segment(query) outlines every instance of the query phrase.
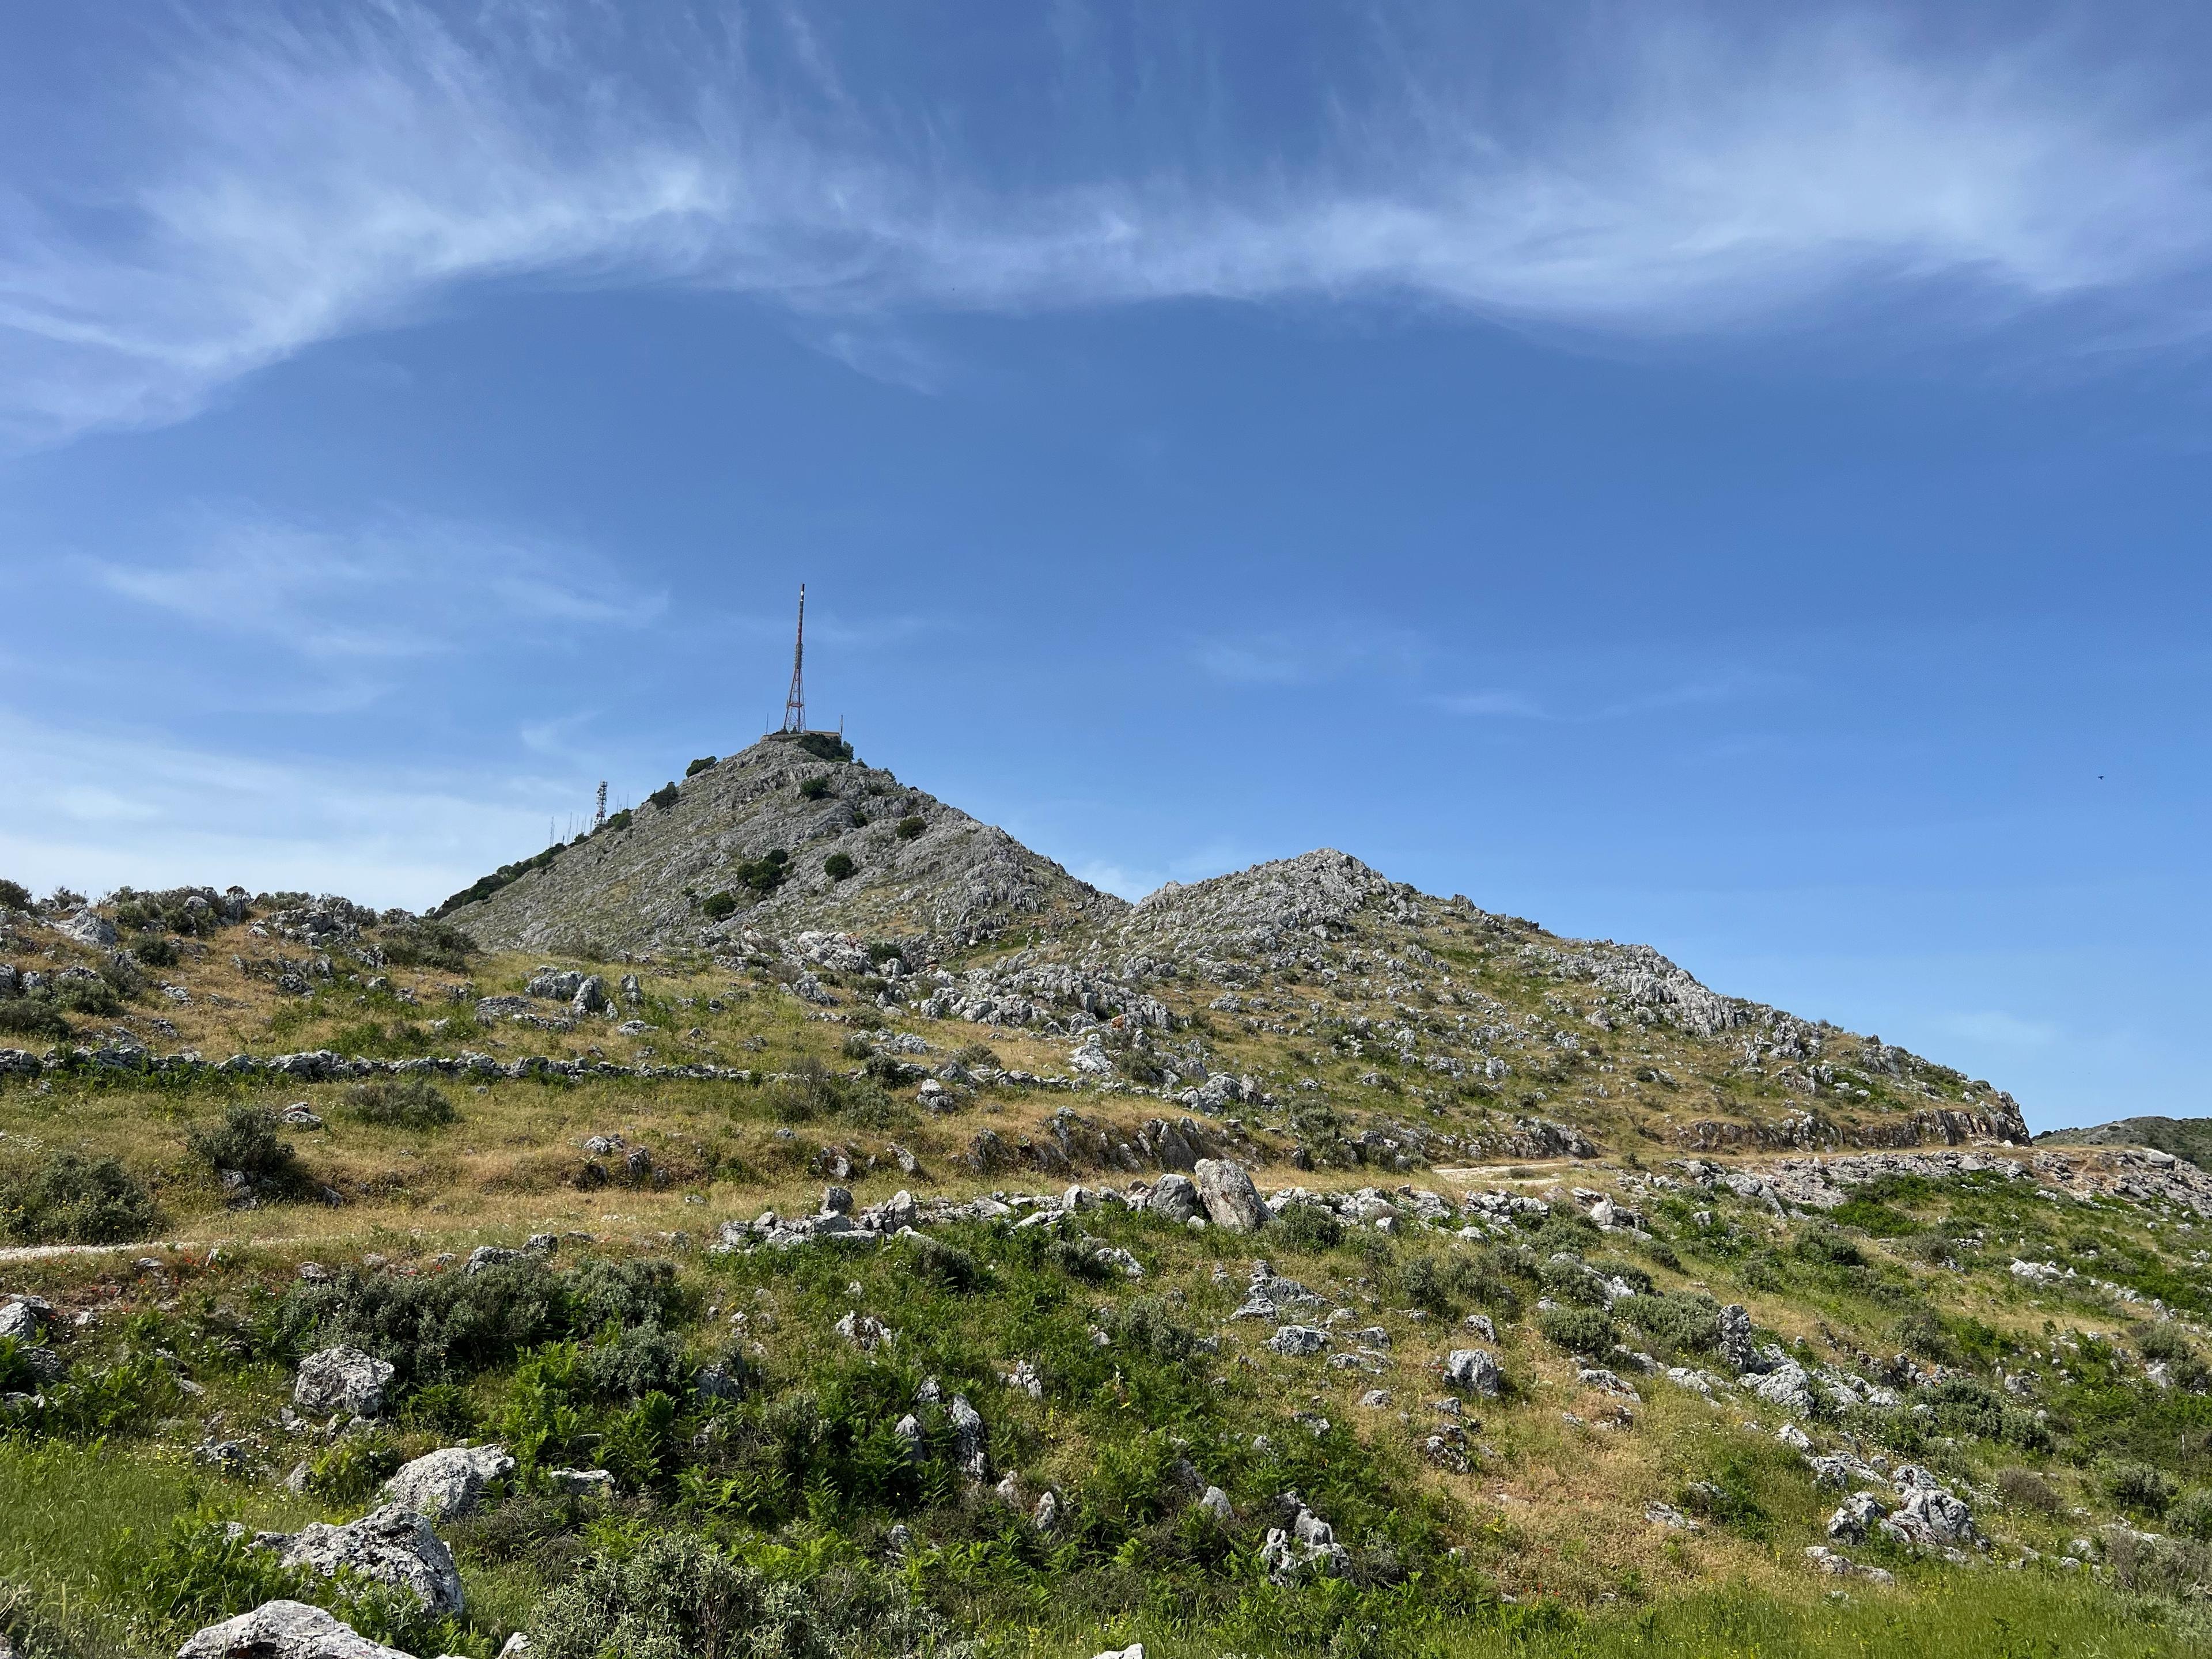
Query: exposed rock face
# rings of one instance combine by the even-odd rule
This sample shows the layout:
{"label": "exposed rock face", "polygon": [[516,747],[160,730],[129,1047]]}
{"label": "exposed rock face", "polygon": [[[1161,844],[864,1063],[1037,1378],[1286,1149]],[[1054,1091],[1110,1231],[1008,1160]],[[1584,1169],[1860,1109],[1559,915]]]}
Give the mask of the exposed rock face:
{"label": "exposed rock face", "polygon": [[11,1338],[26,1344],[36,1342],[54,1316],[52,1304],[37,1297],[13,1296],[0,1304],[0,1337]]}
{"label": "exposed rock face", "polygon": [[[1053,927],[1119,917],[1129,908],[990,826],[859,762],[823,761],[783,741],[763,740],[681,782],[672,806],[639,805],[622,828],[605,828],[489,896],[447,913],[454,923],[489,948],[537,949],[579,935],[628,951],[733,935],[750,927],[779,937],[805,931],[963,945],[1018,926]],[[782,877],[763,891],[745,873],[775,850],[787,854]],[[727,891],[740,908],[725,921],[706,916],[699,900]],[[832,879],[823,867],[831,852],[843,852],[857,867],[846,879]],[[820,794],[802,794],[799,785],[819,777],[825,786]],[[901,835],[900,823],[918,818],[920,834]]]}
{"label": "exposed rock face", "polygon": [[1445,1362],[1443,1373],[1446,1382],[1484,1397],[1494,1398],[1499,1394],[1503,1382],[1503,1370],[1494,1355],[1482,1349],[1460,1349],[1451,1351]]}
{"label": "exposed rock face", "polygon": [[458,1613],[464,1610],[463,1588],[453,1557],[422,1516],[395,1504],[343,1526],[316,1522],[292,1534],[263,1534],[255,1538],[256,1547],[277,1550],[284,1565],[309,1568],[328,1577],[343,1570],[409,1591],[434,1612]]}
{"label": "exposed rock face", "polygon": [[1146,1200],[1145,1208],[1175,1221],[1186,1221],[1200,1215],[1202,1207],[1199,1189],[1189,1177],[1178,1174],[1169,1174],[1162,1176]]}
{"label": "exposed rock face", "polygon": [[499,1446],[445,1448],[402,1466],[385,1486],[384,1495],[392,1503],[434,1521],[466,1514],[475,1508],[490,1484],[514,1473],[516,1461]]}
{"label": "exposed rock face", "polygon": [[1194,1167],[1196,1193],[1212,1224],[1233,1231],[1255,1231],[1271,1218],[1271,1212],[1260,1197],[1246,1169],[1232,1161],[1200,1158]]}
{"label": "exposed rock face", "polygon": [[410,1656],[367,1639],[321,1608],[288,1600],[279,1600],[195,1632],[179,1650],[178,1659],[410,1659]]}
{"label": "exposed rock face", "polygon": [[320,1351],[302,1360],[295,1382],[294,1404],[301,1410],[313,1413],[345,1412],[356,1416],[374,1418],[382,1413],[385,1390],[395,1372],[393,1364],[356,1349],[341,1346]]}

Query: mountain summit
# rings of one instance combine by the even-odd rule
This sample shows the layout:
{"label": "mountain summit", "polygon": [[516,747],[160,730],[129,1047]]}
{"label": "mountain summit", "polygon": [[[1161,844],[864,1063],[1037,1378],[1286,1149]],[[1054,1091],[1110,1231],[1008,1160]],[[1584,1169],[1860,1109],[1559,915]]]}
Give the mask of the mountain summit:
{"label": "mountain summit", "polygon": [[1126,915],[1127,902],[1091,887],[1006,834],[829,744],[773,736],[700,769],[586,836],[495,873],[442,905],[438,912],[486,948],[547,950],[572,943],[628,952],[708,941],[739,925],[780,933],[824,929],[895,939],[922,938],[951,950],[996,938],[1015,927],[1053,933]]}

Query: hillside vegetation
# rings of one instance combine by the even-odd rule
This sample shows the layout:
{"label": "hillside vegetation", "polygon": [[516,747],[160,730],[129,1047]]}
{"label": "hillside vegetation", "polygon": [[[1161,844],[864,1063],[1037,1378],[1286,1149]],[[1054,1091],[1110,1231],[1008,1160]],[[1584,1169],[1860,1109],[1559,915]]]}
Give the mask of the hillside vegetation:
{"label": "hillside vegetation", "polygon": [[2212,1178],[2161,1150],[2038,1144],[2002,1091],[1886,1043],[1714,993],[1648,948],[1566,940],[1321,852],[1124,904],[857,762],[752,752],[696,770],[675,797],[430,920],[310,896],[204,889],[0,903],[0,1630],[26,1654],[169,1653],[204,1626],[296,1601],[408,1654],[679,1654],[1182,1653],[2167,1653],[2201,1644],[2197,1586],[2212,1581]]}

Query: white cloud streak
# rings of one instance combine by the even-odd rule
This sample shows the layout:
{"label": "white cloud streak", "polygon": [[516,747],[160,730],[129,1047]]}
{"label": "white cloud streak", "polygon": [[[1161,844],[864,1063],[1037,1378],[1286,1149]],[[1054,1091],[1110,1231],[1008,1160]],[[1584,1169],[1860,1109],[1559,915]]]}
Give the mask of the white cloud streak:
{"label": "white cloud streak", "polygon": [[945,307],[1020,312],[1191,298],[1250,301],[1394,297],[1488,317],[1650,337],[1774,325],[1868,293],[1940,289],[1980,322],[2071,301],[2106,301],[2142,319],[2212,258],[2212,154],[2203,124],[2154,120],[2136,77],[2094,82],[2055,46],[1931,56],[1863,22],[1807,22],[1754,42],[1626,15],[1565,67],[1545,117],[1516,116],[1450,65],[1372,77],[1310,161],[1225,164],[1194,137],[1186,160],[1013,185],[909,110],[867,118],[820,35],[797,39],[806,100],[769,83],[737,44],[690,52],[651,85],[606,69],[590,10],[487,9],[502,28],[465,30],[404,0],[315,25],[255,12],[131,94],[133,114],[96,158],[21,174],[0,217],[0,411],[22,437],[184,416],[239,377],[323,340],[405,319],[472,281],[521,277],[598,284],[674,281],[757,294],[817,320],[802,330],[871,373],[921,386],[935,375],[848,322]]}
{"label": "white cloud streak", "polygon": [[564,547],[528,545],[462,526],[403,519],[340,534],[267,521],[209,522],[187,538],[188,550],[153,563],[85,559],[82,568],[98,587],[222,635],[253,639],[319,663],[346,665],[394,661],[459,650],[481,637],[484,616],[496,615],[505,629],[643,627],[665,612],[665,594],[632,590],[584,568],[580,557]]}
{"label": "white cloud streak", "polygon": [[209,882],[265,890],[336,890],[365,902],[423,908],[504,861],[543,846],[547,815],[583,799],[581,784],[522,777],[488,782],[483,777],[256,757],[181,744],[167,734],[117,728],[69,729],[0,712],[0,768],[16,787],[20,806],[0,827],[0,870],[41,891],[58,884],[88,891]]}

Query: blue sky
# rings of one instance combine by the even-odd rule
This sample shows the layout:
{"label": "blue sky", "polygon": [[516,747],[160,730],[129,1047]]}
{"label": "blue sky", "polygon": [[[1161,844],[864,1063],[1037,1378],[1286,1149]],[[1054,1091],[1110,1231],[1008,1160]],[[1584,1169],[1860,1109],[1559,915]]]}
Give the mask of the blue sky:
{"label": "blue sky", "polygon": [[239,880],[422,907],[586,813],[598,780],[630,800],[779,714],[794,586],[811,584],[810,706],[884,763],[1125,895],[1328,843],[1405,878],[1576,934],[1652,941],[1717,988],[1881,1034],[2013,1089],[2037,1126],[2203,1110],[2207,942],[2207,332],[2212,332],[2212,24],[2154,6],[1871,9],[1479,4],[625,8],[550,3],[214,4],[17,9],[0,52],[0,871],[40,886]]}

